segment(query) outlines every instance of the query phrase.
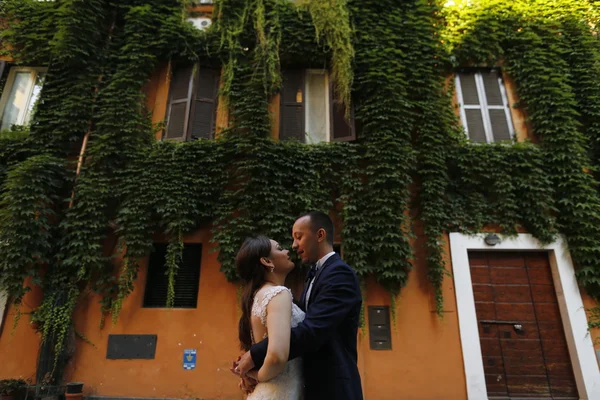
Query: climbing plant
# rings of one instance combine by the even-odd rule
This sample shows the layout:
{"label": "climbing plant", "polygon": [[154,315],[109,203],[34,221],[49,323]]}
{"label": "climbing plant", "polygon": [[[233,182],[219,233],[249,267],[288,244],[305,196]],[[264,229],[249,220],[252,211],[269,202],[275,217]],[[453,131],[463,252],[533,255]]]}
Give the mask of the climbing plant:
{"label": "climbing plant", "polygon": [[[186,235],[200,228],[211,229],[224,275],[235,281],[234,255],[246,236],[262,232],[289,246],[289,229],[298,214],[311,209],[336,210],[345,259],[363,279],[372,274],[395,297],[407,282],[412,265],[426,264],[439,315],[444,311],[442,283],[448,271],[442,250],[446,231],[477,232],[491,227],[511,236],[524,229],[545,243],[560,233],[567,238],[581,284],[594,298],[600,298],[600,199],[593,173],[599,162],[600,55],[597,37],[598,4],[569,0],[507,3],[499,0],[441,3],[429,0],[344,0],[291,2],[286,0],[216,0],[213,27],[201,32],[186,22],[191,4],[178,0],[63,0],[57,1],[7,0],[2,10],[4,52],[20,64],[47,67],[46,79],[30,128],[0,134],[0,283],[18,304],[27,289],[22,282],[43,287],[44,300],[34,314],[45,340],[52,340],[56,363],[67,344],[75,306],[83,290],[97,292],[104,315],[111,313],[115,324],[126,297],[133,290],[141,260],[149,254],[154,240],[168,241],[166,269],[169,284],[167,306],[173,306],[175,280]],[[155,140],[163,128],[147,107],[155,70],[170,71],[177,62],[223,68],[220,93],[230,122],[214,139],[177,143]],[[281,86],[281,71],[290,68],[329,69],[337,100],[346,105],[346,117],[356,119],[357,141],[312,145],[274,140],[270,106]],[[534,143],[474,145],[465,138],[452,102],[454,69],[471,65],[500,66],[514,79],[521,102],[517,105],[529,118]]]}

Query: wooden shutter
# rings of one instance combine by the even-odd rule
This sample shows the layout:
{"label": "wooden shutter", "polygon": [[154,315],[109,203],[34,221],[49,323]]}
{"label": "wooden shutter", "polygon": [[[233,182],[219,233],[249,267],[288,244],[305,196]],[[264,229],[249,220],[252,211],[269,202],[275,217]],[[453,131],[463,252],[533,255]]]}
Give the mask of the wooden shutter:
{"label": "wooden shutter", "polygon": [[489,119],[494,141],[500,141],[511,140],[511,134],[509,126],[510,120],[507,111],[501,86],[499,71],[495,70],[489,71],[482,71],[481,74],[486,96],[486,100],[488,107]]}
{"label": "wooden shutter", "polygon": [[170,84],[169,103],[167,114],[167,126],[165,139],[170,140],[185,140],[187,135],[190,109],[191,96],[193,84],[192,75],[193,69],[193,65],[183,65],[181,66],[175,66],[173,70]]}
{"label": "wooden shutter", "polygon": [[196,85],[194,100],[192,105],[190,123],[190,136],[194,139],[213,139],[215,134],[216,126],[216,116],[218,101],[218,94],[220,74],[220,70],[216,69],[203,68],[198,71],[196,78],[195,87]]}
{"label": "wooden shutter", "polygon": [[356,139],[356,134],[354,118],[354,108],[352,104],[348,121],[345,117],[345,108],[343,104],[336,99],[333,94],[333,86],[331,83],[329,89],[330,96],[331,126],[331,141],[351,141]]}
{"label": "wooden shutter", "polygon": [[474,72],[467,72],[459,74],[463,105],[466,121],[462,121],[464,122],[468,131],[469,139],[474,142],[486,143],[487,141],[485,129],[485,123],[483,119],[481,106],[482,107],[477,88],[476,77]]}
{"label": "wooden shutter", "polygon": [[[197,302],[201,262],[202,248],[202,244],[184,244],[183,255],[181,265],[179,265],[175,279],[175,291],[174,308],[197,308]],[[165,266],[166,260],[167,244],[154,244],[154,250],[149,259],[147,276],[143,306],[149,308],[165,308],[167,300],[168,280],[167,271]]]}
{"label": "wooden shutter", "polygon": [[280,121],[280,132],[279,136],[280,140],[296,139],[304,143],[305,139],[305,122],[304,99],[305,95],[304,86],[304,70],[283,71],[283,82],[281,94]]}

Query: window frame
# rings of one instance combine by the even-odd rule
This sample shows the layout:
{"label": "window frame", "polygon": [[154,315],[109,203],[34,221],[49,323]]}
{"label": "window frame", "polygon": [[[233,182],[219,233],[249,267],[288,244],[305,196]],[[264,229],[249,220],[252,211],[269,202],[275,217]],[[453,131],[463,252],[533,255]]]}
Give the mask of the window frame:
{"label": "window frame", "polygon": [[10,67],[6,65],[9,69],[7,78],[0,99],[0,128],[3,123],[4,115],[8,100],[16,78],[17,73],[22,72],[30,72],[30,82],[27,89],[27,98],[25,106],[20,112],[16,122],[11,125],[24,125],[25,121],[25,118],[30,107],[31,97],[32,97],[38,75],[42,73],[47,73],[47,68],[41,67],[15,67],[17,66]]}
{"label": "window frame", "polygon": [[[467,136],[470,140],[466,110],[480,110],[487,144],[496,142],[493,131],[491,121],[489,115],[489,110],[504,110],[510,136],[511,140],[515,140],[515,131],[504,81],[502,71],[496,68],[488,69],[464,69],[460,70],[455,73],[455,84],[460,114],[461,122]],[[482,73],[496,71],[498,74],[498,83],[502,99],[503,105],[488,105]],[[466,105],[464,102],[460,74],[467,72],[473,72],[474,76],[478,98],[480,104],[476,105]]]}
{"label": "window frame", "polygon": [[[175,68],[171,67],[169,74],[169,88],[167,98],[167,104],[165,112],[164,127],[161,140],[166,141],[173,141],[184,142],[201,139],[194,136],[192,130],[194,118],[196,118],[195,107],[195,102],[200,101],[213,104],[213,114],[211,115],[212,137],[206,140],[214,140],[217,135],[217,125],[220,91],[221,70],[216,68],[204,67],[197,63],[190,63],[191,69],[188,85],[187,98],[172,99],[172,87],[173,75]],[[185,114],[183,124],[183,136],[172,137],[168,137],[168,131],[173,105],[186,104]],[[200,83],[200,75],[207,70],[216,75],[212,76],[215,81],[215,86],[213,94],[213,98],[197,97]]]}

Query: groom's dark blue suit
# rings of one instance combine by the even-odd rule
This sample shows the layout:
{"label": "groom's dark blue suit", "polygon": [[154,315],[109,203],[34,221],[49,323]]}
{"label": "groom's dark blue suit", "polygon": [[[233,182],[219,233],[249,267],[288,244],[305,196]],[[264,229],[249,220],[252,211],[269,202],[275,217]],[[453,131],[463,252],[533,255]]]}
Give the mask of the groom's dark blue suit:
{"label": "groom's dark blue suit", "polygon": [[[362,298],[358,279],[354,271],[335,253],[324,264],[316,273],[311,291],[305,320],[291,331],[290,360],[300,356],[304,358],[305,400],[363,400],[360,378],[357,366],[357,335]],[[256,368],[260,368],[264,362],[268,345],[268,338],[250,348],[250,352]],[[300,302],[301,308],[305,308],[305,299],[308,286],[307,282]]]}

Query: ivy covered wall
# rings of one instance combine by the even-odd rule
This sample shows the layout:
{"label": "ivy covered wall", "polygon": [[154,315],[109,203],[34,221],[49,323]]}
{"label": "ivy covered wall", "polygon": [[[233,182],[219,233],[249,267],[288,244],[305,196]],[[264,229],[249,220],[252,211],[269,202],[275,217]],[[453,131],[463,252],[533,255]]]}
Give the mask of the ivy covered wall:
{"label": "ivy covered wall", "polygon": [[[309,209],[336,210],[341,218],[344,257],[362,278],[371,274],[394,295],[406,284],[414,251],[409,244],[415,220],[423,222],[428,273],[440,315],[443,309],[442,283],[449,270],[442,257],[442,238],[445,231],[477,232],[493,224],[509,235],[523,228],[545,243],[562,233],[567,239],[582,287],[595,298],[600,299],[600,201],[596,168],[600,163],[600,43],[597,38],[599,3],[578,0],[501,1],[347,0],[216,0],[213,27],[204,33],[185,22],[190,4],[177,0],[58,0],[54,2],[8,0],[2,10],[4,51],[20,64],[49,67],[32,125],[24,132],[4,132],[0,138],[0,247],[0,282],[18,306],[26,290],[22,281],[29,275],[44,289],[44,300],[33,316],[57,357],[65,347],[74,307],[82,291],[90,289],[102,295],[102,310],[116,321],[124,298],[131,292],[139,267],[137,262],[151,251],[153,232],[169,237],[167,264],[172,289],[185,234],[211,224],[224,275],[235,281],[233,258],[245,236],[262,232],[289,246],[289,228],[298,214]],[[185,61],[223,68],[221,93],[230,111],[231,126],[214,141],[168,142],[154,140],[156,130],[142,90],[159,64]],[[329,68],[336,98],[354,113],[359,130],[356,142],[311,145],[271,140],[269,103],[280,87],[282,68],[320,68]],[[457,119],[447,81],[458,66],[500,66],[515,80],[520,103],[538,143],[473,145],[467,141]],[[118,238],[118,249],[125,251],[124,263],[116,265],[103,248],[103,241],[112,234]],[[83,147],[82,171],[77,175],[77,157]]]}

